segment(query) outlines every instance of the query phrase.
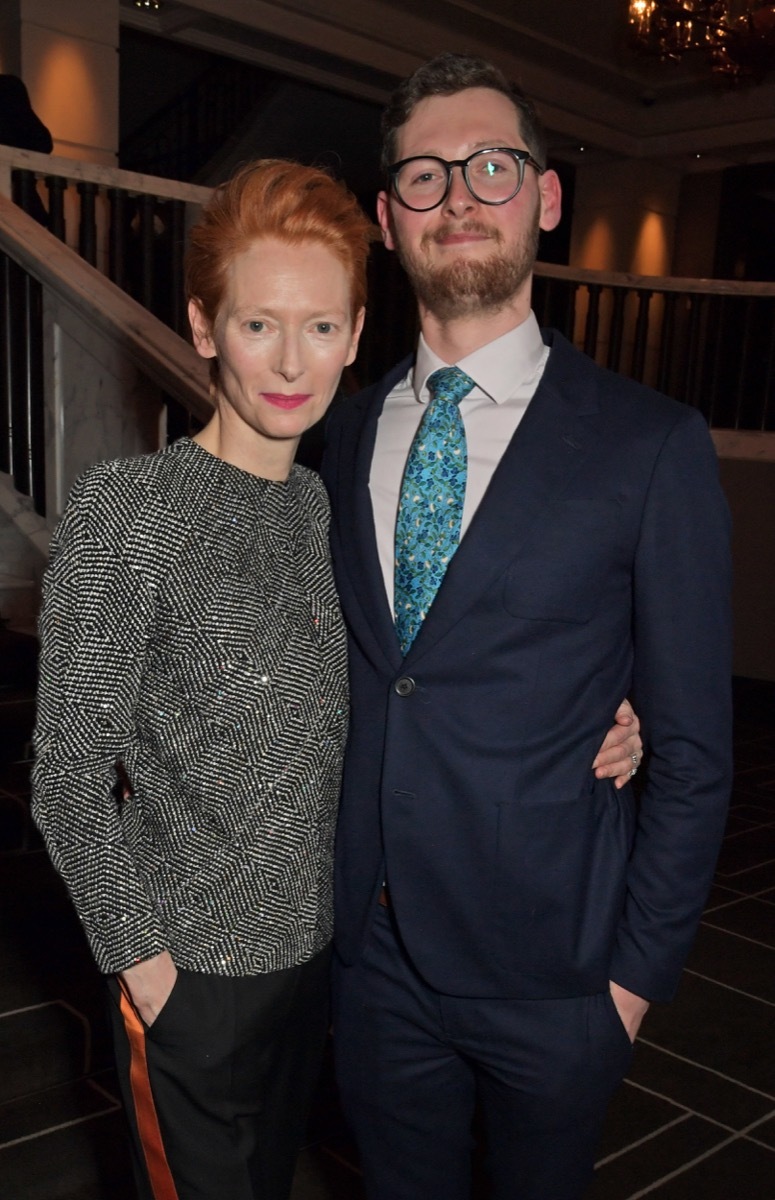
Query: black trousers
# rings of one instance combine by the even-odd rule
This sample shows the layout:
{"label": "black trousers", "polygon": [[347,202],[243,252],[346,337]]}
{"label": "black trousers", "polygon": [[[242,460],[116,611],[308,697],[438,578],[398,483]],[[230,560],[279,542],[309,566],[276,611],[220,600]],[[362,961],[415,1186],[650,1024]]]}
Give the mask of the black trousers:
{"label": "black trousers", "polygon": [[470,1200],[474,1113],[478,1113],[484,1133],[486,1163],[493,1200],[580,1200],[592,1175],[595,1153],[608,1101],[632,1060],[630,1041],[609,994],[540,1000],[452,997],[434,991],[415,971],[402,946],[389,912],[380,908],[361,962],[349,968],[334,960],[334,1042],[339,1088],[345,1114],[358,1142],[368,1200]]}
{"label": "black trousers", "polygon": [[234,978],[181,971],[167,1003],[150,1028],[141,1021],[114,978],[108,980],[117,1067],[133,1141],[137,1187],[139,1200],[288,1200],[296,1157],[303,1139],[309,1106],[318,1075],[328,1026],[330,948],[305,964],[268,974]]}

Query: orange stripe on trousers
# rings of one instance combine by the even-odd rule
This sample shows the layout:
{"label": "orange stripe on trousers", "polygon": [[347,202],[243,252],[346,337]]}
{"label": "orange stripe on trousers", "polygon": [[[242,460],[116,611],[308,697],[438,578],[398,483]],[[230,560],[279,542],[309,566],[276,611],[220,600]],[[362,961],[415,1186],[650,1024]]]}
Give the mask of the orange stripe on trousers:
{"label": "orange stripe on trousers", "polygon": [[120,1006],[130,1047],[130,1082],[137,1124],[151,1186],[155,1200],[178,1200],[178,1194],[166,1156],[151,1088],[146,1055],[145,1030],[129,998],[123,982],[119,980],[121,991]]}

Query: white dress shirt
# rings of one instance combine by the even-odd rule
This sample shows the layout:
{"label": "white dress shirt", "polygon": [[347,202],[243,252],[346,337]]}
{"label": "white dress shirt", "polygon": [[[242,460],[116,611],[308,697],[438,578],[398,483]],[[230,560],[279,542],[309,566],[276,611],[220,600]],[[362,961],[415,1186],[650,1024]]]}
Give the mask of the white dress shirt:
{"label": "white dress shirt", "polygon": [[[532,312],[523,323],[454,364],[474,379],[476,387],[458,404],[466,431],[468,470],[461,534],[462,539],[485,493],[494,472],[540,382],[550,350],[543,342],[536,318]],[[397,507],[407,456],[429,399],[427,380],[436,369],[449,366],[430,349],[421,334],[415,364],[387,396],[379,419],[369,484],[380,560],[388,601],[393,612],[395,548],[394,544]]]}

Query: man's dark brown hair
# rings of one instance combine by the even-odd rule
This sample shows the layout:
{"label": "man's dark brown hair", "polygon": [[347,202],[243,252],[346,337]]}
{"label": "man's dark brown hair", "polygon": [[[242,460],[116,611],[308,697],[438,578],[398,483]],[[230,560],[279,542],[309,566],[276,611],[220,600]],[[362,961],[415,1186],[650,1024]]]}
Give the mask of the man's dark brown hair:
{"label": "man's dark brown hair", "polygon": [[484,59],[462,54],[444,53],[425,63],[399,85],[393,93],[383,113],[381,126],[383,140],[381,164],[385,173],[396,160],[397,131],[407,122],[418,102],[432,96],[449,96],[471,88],[488,88],[505,94],[515,107],[526,147],[541,166],[546,167],[546,144],[545,135],[532,103],[518,86],[511,84],[501,70]]}

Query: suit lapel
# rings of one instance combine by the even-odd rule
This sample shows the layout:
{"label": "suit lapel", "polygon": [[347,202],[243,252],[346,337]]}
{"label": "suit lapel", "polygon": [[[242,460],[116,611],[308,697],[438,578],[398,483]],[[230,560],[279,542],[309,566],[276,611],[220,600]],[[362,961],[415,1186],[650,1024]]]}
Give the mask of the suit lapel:
{"label": "suit lapel", "polygon": [[415,660],[433,647],[479,596],[487,590],[519,554],[527,538],[538,530],[547,513],[571,488],[575,476],[597,436],[597,405],[594,388],[582,365],[586,361],[557,335],[544,375],[491,480],[484,497],[452,561],[430,611],[406,659]]}
{"label": "suit lapel", "polygon": [[344,569],[357,605],[347,605],[348,620],[360,639],[387,660],[391,670],[399,669],[402,659],[392,615],[388,604],[377,547],[369,481],[378,423],[386,396],[407,373],[413,360],[409,356],[377,384],[358,395],[351,403],[356,409],[342,425],[342,440],[337,459],[336,486],[337,501],[336,505],[341,559],[337,575]]}

